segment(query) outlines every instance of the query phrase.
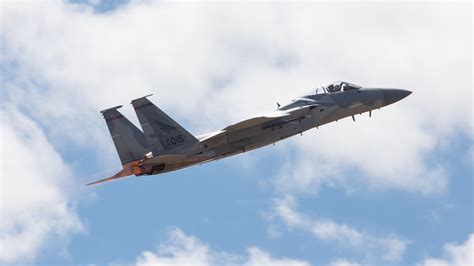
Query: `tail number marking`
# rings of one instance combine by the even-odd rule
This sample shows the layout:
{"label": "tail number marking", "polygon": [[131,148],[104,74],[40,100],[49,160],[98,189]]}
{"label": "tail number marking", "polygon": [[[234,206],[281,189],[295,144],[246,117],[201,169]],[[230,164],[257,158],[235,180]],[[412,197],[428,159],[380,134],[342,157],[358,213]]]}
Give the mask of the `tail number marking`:
{"label": "tail number marking", "polygon": [[176,135],[178,136],[174,136],[165,140],[166,146],[175,145],[179,143],[185,142],[184,141],[184,139],[182,135]]}

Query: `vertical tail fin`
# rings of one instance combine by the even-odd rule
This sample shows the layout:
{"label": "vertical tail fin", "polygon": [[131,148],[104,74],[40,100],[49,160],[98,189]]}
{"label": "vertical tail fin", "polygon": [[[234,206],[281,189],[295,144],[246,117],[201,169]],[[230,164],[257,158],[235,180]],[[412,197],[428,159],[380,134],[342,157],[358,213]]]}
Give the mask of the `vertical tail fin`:
{"label": "vertical tail fin", "polygon": [[144,154],[150,152],[143,133],[134,125],[117,110],[123,106],[117,106],[112,108],[101,111],[106,122],[115,146],[120,159],[123,165],[132,161],[143,158]]}
{"label": "vertical tail fin", "polygon": [[144,97],[132,100],[132,104],[139,120],[149,146],[154,150],[164,150],[164,153],[194,144],[199,141],[196,138],[160,109],[147,99],[149,95]]}

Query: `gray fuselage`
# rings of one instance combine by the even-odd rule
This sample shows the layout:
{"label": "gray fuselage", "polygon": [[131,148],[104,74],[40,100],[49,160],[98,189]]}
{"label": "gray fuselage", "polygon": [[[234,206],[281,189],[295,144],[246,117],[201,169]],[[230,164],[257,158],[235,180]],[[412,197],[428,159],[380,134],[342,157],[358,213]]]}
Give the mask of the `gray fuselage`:
{"label": "gray fuselage", "polygon": [[[331,91],[324,89],[299,97],[288,104],[279,108],[276,112],[286,112],[286,116],[253,126],[229,132],[223,132],[210,138],[197,138],[201,140],[190,148],[178,152],[184,156],[171,158],[167,161],[156,162],[155,170],[149,174],[154,174],[171,171],[196,164],[219,159],[262,147],[301,133],[307,130],[332,122],[383,107],[400,100],[409,95],[410,91],[395,89],[358,88],[354,89]],[[153,157],[147,164],[153,163]]]}
{"label": "gray fuselage", "polygon": [[193,135],[148,99],[149,95],[132,100],[132,104],[143,131],[139,129],[118,111],[121,105],[100,111],[105,120],[122,165],[122,170],[110,177],[89,183],[91,185],[105,182],[132,175],[153,175],[167,172],[190,166],[215,160],[245,152],[271,144],[313,128],[347,117],[368,112],[371,116],[371,111],[399,101],[407,96],[412,92],[398,89],[364,88],[344,81],[340,81],[324,86],[319,87],[283,106],[278,105],[277,111],[261,116],[253,117],[228,126],[221,130],[198,137]]}

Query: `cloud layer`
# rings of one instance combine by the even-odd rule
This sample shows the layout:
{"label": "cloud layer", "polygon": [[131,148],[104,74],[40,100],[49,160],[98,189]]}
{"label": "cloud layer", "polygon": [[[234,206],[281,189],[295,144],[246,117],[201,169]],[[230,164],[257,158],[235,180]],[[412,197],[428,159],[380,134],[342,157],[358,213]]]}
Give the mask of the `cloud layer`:
{"label": "cloud layer", "polygon": [[[428,156],[434,151],[448,146],[458,136],[469,138],[472,153],[472,64],[471,15],[468,4],[367,4],[355,3],[201,4],[133,2],[107,14],[96,14],[90,6],[53,1],[37,3],[2,3],[1,56],[2,86],[2,144],[1,149],[2,211],[1,228],[2,261],[8,262],[35,259],[49,238],[63,240],[82,227],[74,208],[74,191],[69,187],[73,174],[60,154],[60,150],[75,149],[99,154],[101,167],[119,164],[109,135],[98,111],[111,106],[128,103],[131,99],[153,92],[156,96],[151,99],[196,134],[218,129],[256,113],[275,109],[275,101],[286,102],[319,83],[342,79],[367,86],[390,86],[414,90],[413,94],[404,101],[375,113],[372,119],[357,117],[357,123],[344,121],[309,132],[304,137],[276,147],[283,166],[274,182],[277,191],[286,193],[315,192],[322,185],[338,186],[351,190],[367,187],[371,189],[394,189],[416,193],[433,194],[446,192],[449,184],[448,170],[441,159]],[[277,203],[283,220],[289,225],[309,232],[322,241],[346,242],[354,248],[367,241],[371,247],[380,246],[385,261],[397,261],[404,253],[406,242],[395,237],[379,237],[327,219],[315,220],[295,211],[291,198]],[[272,260],[271,256],[257,249],[249,249],[246,263],[255,258]],[[199,242],[189,248],[198,255],[210,256]],[[151,252],[142,255],[143,262],[163,255]],[[136,120],[131,107],[122,109],[127,117]],[[179,241],[192,243],[188,236],[181,235]],[[29,165],[28,174],[21,172],[25,164]]]}
{"label": "cloud layer", "polygon": [[[33,121],[17,111],[8,111],[1,110],[0,115],[1,149],[1,175],[0,242],[1,246],[0,263],[21,262],[27,262],[35,259],[44,248],[48,247],[47,242],[52,238],[59,242],[65,243],[70,233],[81,231],[82,226],[74,208],[74,200],[71,194],[71,171],[47,140],[40,127]],[[58,252],[65,252],[64,247],[57,246]]]}
{"label": "cloud layer", "polygon": [[446,244],[443,249],[445,254],[444,258],[432,258],[434,257],[427,258],[418,264],[420,266],[449,266],[447,265],[456,266],[473,265],[474,261],[474,234],[470,234],[468,238],[464,243],[458,245],[454,244]]}
{"label": "cloud layer", "polygon": [[397,236],[376,236],[371,234],[354,228],[348,225],[336,222],[326,218],[313,218],[301,213],[296,210],[296,201],[292,196],[287,197],[275,200],[274,208],[276,216],[282,220],[284,224],[290,228],[298,229],[308,232],[316,238],[324,242],[335,243],[338,247],[354,249],[364,255],[366,260],[373,262],[396,262],[401,261],[409,241],[404,240]]}
{"label": "cloud layer", "polygon": [[308,266],[310,263],[300,260],[285,258],[276,258],[256,247],[248,247],[246,256],[223,252],[214,251],[207,245],[203,243],[198,239],[192,236],[186,235],[182,230],[175,228],[168,232],[169,237],[168,240],[160,244],[156,251],[145,251],[138,257],[135,264],[138,266],[153,265],[193,265],[197,266],[222,265],[232,265],[255,266],[261,265],[284,266]]}
{"label": "cloud layer", "polygon": [[[223,128],[226,124],[259,112],[273,110],[276,101],[284,102],[315,85],[335,79],[345,79],[367,86],[398,87],[413,90],[413,94],[401,103],[375,113],[375,119],[358,119],[357,126],[347,123],[310,133],[297,141],[295,157],[289,159],[277,182],[277,189],[284,191],[298,191],[305,187],[315,190],[321,184],[353,186],[340,172],[355,171],[364,176],[356,181],[372,188],[393,188],[428,194],[444,192],[449,182],[442,162],[427,158],[428,154],[459,134],[472,135],[471,48],[469,11],[461,5],[421,4],[298,4],[163,4],[152,2],[131,3],[107,14],[95,14],[90,7],[59,2],[49,3],[5,4],[2,40],[5,44],[3,63],[7,69],[8,99],[29,111],[57,139],[95,148],[113,158],[114,152],[97,111],[103,108],[127,103],[131,99],[151,92],[157,95],[152,99],[196,133]],[[135,121],[131,108],[124,108],[126,115]],[[455,88],[455,93],[446,93],[448,88]],[[331,20],[331,28],[324,26]]]}

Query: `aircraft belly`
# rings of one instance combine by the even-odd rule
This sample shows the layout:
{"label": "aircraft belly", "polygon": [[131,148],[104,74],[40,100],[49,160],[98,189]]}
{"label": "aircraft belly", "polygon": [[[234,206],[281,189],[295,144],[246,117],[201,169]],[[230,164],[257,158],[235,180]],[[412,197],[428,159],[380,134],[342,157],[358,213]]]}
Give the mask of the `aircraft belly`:
{"label": "aircraft belly", "polygon": [[166,164],[165,167],[164,172],[172,171],[175,170],[187,167],[210,160],[212,158],[200,157],[192,157],[186,160],[171,162]]}

